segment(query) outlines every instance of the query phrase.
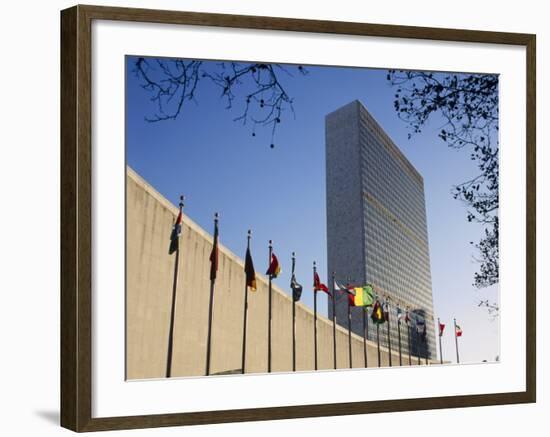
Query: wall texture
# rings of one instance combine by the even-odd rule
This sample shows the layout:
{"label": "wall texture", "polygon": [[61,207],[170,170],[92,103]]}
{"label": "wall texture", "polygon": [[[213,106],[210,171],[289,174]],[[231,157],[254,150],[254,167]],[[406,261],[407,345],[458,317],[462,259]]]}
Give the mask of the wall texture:
{"label": "wall texture", "polygon": [[[166,200],[129,167],[127,173],[127,286],[126,290],[127,350],[127,379],[160,378],[165,377],[175,255],[168,254],[170,232],[178,209]],[[212,237],[184,215],[180,246],[179,269],[175,317],[172,376],[197,376],[205,374],[209,287],[209,257],[212,247]],[[219,257],[219,268],[214,297],[211,360],[211,374],[240,371],[242,347],[243,307],[245,280],[243,261],[220,244]],[[245,373],[264,373],[267,368],[267,278],[257,273],[257,291],[249,293],[249,302]],[[272,315],[272,371],[292,371],[292,300],[289,294],[274,285]],[[296,309],[296,370],[314,370],[313,332],[313,311],[298,302]],[[332,321],[318,315],[318,369],[333,369]],[[337,325],[337,367],[349,368],[347,330]],[[363,338],[352,333],[352,367],[364,367]],[[377,344],[369,341],[367,345],[369,367],[377,365]],[[383,348],[381,366],[388,364],[388,353]],[[394,352],[393,364],[398,363],[398,355]],[[403,357],[403,363],[408,365],[408,357]]]}

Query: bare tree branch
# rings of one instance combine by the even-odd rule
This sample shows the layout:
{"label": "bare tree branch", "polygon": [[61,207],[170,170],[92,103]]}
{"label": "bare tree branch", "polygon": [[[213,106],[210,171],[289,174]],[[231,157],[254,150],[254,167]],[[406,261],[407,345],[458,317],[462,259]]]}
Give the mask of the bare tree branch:
{"label": "bare tree branch", "polygon": [[276,130],[287,110],[294,116],[293,100],[287,92],[280,77],[280,73],[293,78],[292,71],[296,70],[302,77],[309,73],[301,66],[283,66],[279,64],[224,62],[219,62],[215,68],[208,68],[204,62],[199,60],[167,59],[148,59],[141,57],[135,61],[134,73],[142,82],[142,88],[149,92],[151,101],[156,104],[156,112],[145,119],[149,122],[155,122],[178,119],[189,102],[197,103],[196,97],[201,83],[213,85],[220,89],[220,98],[224,100],[227,109],[231,110],[238,104],[240,113],[233,119],[245,125],[252,123],[252,135],[255,135],[256,126],[271,126],[271,147],[273,147]]}
{"label": "bare tree branch", "polygon": [[434,114],[439,114],[445,122],[439,131],[439,137],[450,147],[457,149],[467,149],[479,170],[479,174],[470,180],[458,184],[452,188],[452,195],[467,206],[467,221],[480,223],[484,228],[484,236],[475,246],[478,254],[479,270],[474,276],[474,284],[478,289],[498,283],[499,276],[498,216],[499,194],[498,127],[499,112],[498,87],[498,76],[489,74],[455,74],[388,70],[387,81],[396,88],[394,104],[398,117],[407,123],[411,129],[409,136],[420,133],[423,127]]}

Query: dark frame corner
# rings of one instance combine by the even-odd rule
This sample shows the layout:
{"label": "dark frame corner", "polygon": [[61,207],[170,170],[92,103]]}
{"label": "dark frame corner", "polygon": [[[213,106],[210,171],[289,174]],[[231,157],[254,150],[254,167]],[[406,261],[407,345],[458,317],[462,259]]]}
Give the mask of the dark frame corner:
{"label": "dark frame corner", "polygon": [[[61,314],[61,425],[76,432],[169,426],[359,414],[536,402],[536,149],[536,35],[526,34],[341,22],[265,17],[88,6],[80,5],[61,11]],[[108,20],[163,23],[356,35],[517,45],[526,47],[527,101],[527,193],[526,297],[527,301],[526,354],[526,391],[522,392],[444,397],[280,407],[107,418],[92,418],[91,309],[91,40],[91,22],[100,19]]]}

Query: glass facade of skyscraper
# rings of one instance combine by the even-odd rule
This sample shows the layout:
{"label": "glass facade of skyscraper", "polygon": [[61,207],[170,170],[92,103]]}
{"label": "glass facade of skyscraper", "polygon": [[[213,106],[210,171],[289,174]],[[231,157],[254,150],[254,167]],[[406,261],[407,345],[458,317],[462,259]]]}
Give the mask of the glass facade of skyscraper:
{"label": "glass facade of skyscraper", "polygon": [[[405,313],[408,307],[411,315],[410,336],[412,355],[436,357],[431,277],[423,179],[361,103],[354,101],[326,117],[328,267],[339,282],[371,283],[381,302],[387,301],[390,314],[390,340],[392,350],[397,351],[399,342],[397,322],[397,307]],[[401,323],[401,347],[404,364],[408,362],[409,339],[407,324]],[[338,297],[336,313],[338,323],[347,327],[347,300]],[[352,330],[361,335],[363,331],[361,308],[352,308]],[[417,335],[416,320],[426,322],[425,342],[421,335]],[[389,346],[385,324],[381,330],[380,341],[383,346]],[[369,329],[369,339],[376,341],[376,329]]]}

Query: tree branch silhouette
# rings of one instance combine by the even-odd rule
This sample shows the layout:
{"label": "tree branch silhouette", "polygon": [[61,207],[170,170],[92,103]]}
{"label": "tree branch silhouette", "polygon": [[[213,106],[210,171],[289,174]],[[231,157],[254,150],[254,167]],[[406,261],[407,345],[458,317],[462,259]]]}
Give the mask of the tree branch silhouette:
{"label": "tree branch silhouette", "polygon": [[[474,245],[477,251],[476,261],[480,264],[479,270],[474,275],[474,284],[478,289],[498,283],[499,277],[498,210],[499,200],[498,121],[498,76],[490,74],[458,74],[389,70],[387,76],[389,83],[396,88],[394,108],[399,118],[408,124],[411,129],[408,136],[420,133],[427,122],[434,114],[438,114],[444,119],[444,125],[439,128],[439,138],[450,147],[456,149],[466,149],[477,166],[480,174],[470,180],[458,184],[452,188],[452,196],[467,205],[467,221],[480,223],[484,228],[484,235],[479,242]],[[497,304],[491,304],[493,309],[499,310]]]}
{"label": "tree branch silhouette", "polygon": [[309,73],[303,66],[283,66],[279,64],[224,62],[217,63],[215,69],[205,67],[203,61],[195,60],[148,58],[141,57],[136,60],[133,71],[140,80],[142,88],[150,93],[150,99],[156,106],[155,112],[145,120],[152,123],[176,119],[181,116],[184,109],[189,103],[198,103],[197,96],[202,85],[213,85],[219,89],[221,98],[225,103],[227,109],[232,109],[238,105],[241,112],[233,119],[245,125],[252,123],[252,135],[255,136],[256,126],[271,126],[271,147],[274,147],[274,139],[277,128],[287,113],[294,115],[293,100],[284,87],[281,76],[293,77],[294,71],[303,77]]}

